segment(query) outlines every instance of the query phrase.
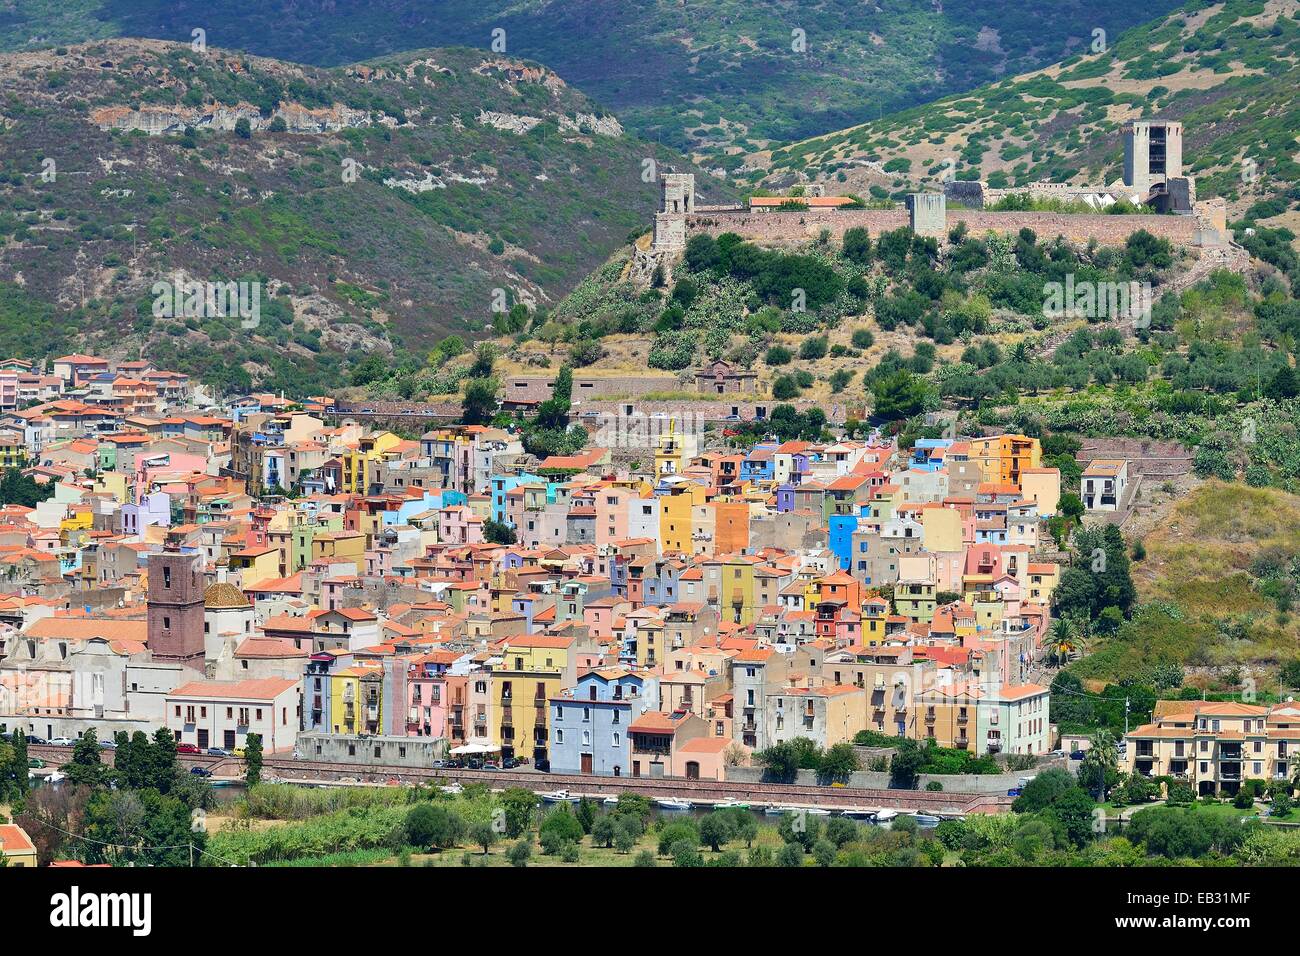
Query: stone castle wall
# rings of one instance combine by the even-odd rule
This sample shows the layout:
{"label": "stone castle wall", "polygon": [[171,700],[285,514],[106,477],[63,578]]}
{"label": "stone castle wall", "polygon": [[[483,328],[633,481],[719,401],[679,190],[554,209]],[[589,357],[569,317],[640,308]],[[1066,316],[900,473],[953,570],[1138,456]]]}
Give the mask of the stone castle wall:
{"label": "stone castle wall", "polygon": [[[1068,214],[1047,212],[992,212],[980,210],[948,209],[946,219],[948,229],[964,221],[970,233],[978,237],[988,231],[1013,234],[1026,227],[1032,229],[1042,241],[1061,235],[1071,242],[1085,243],[1094,238],[1103,245],[1121,244],[1140,228],[1180,246],[1196,246],[1198,225],[1196,216],[1149,215]],[[709,212],[686,217],[687,234],[705,233],[715,236],[731,231],[747,239],[766,242],[803,241],[816,238],[824,228],[837,240],[850,228],[865,227],[872,236],[909,225],[909,212],[902,208],[894,210],[861,209],[785,212]]]}

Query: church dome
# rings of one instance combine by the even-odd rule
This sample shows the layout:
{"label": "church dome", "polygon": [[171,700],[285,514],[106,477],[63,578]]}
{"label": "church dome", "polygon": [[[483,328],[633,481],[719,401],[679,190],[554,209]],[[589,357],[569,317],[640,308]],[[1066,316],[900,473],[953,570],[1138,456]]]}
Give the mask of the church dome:
{"label": "church dome", "polygon": [[219,581],[209,586],[204,593],[204,604],[205,610],[230,610],[247,608],[251,606],[246,596],[234,585],[225,581]]}

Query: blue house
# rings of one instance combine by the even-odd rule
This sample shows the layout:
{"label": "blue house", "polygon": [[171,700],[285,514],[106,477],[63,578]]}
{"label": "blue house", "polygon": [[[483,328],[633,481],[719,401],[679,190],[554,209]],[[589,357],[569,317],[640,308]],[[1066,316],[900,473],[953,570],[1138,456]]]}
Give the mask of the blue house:
{"label": "blue house", "polygon": [[617,667],[588,671],[579,677],[575,686],[550,700],[551,737],[550,760],[552,773],[577,773],[616,776],[624,775],[630,766],[630,747],[627,728],[644,713],[658,708],[658,680],[654,677]]}
{"label": "blue house", "polygon": [[852,535],[858,528],[859,515],[840,515],[836,514],[830,516],[828,520],[829,529],[828,546],[838,559],[839,567],[843,570],[850,570],[852,555]]}
{"label": "blue house", "polygon": [[745,481],[769,481],[773,479],[775,474],[775,465],[774,454],[777,446],[768,443],[754,446],[741,463],[740,472],[740,480]]}

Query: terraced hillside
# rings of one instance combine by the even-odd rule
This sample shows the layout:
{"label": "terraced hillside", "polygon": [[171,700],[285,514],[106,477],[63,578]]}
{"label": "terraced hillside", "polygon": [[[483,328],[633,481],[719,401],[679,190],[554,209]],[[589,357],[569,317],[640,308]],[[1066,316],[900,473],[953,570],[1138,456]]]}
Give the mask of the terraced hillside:
{"label": "terraced hillside", "polygon": [[1252,212],[1252,218],[1295,224],[1294,208],[1300,193],[1296,132],[1300,127],[1300,4],[1295,0],[1231,0],[1225,3],[1189,3],[1178,11],[1122,34],[1105,52],[1072,57],[1058,64],[832,134],[802,141],[754,158],[755,165],[769,164],[767,182],[774,185],[807,180],[835,183],[837,189],[883,198],[922,187],[937,188],[944,178],[983,179],[996,187],[1024,185],[1041,179],[1106,184],[1120,178],[1122,153],[1117,127],[1125,119],[1155,116],[1184,123],[1184,164],[1197,179],[1198,196],[1226,196],[1234,213]]}
{"label": "terraced hillside", "polygon": [[21,0],[8,0],[8,16],[0,16],[0,49],[22,49],[105,36],[139,36],[188,41],[194,28],[206,29],[209,43],[291,61],[333,66],[419,47],[461,45],[485,48],[499,38],[508,53],[542,62],[611,110],[641,135],[683,150],[693,148],[719,166],[740,171],[743,150],[827,131],[1054,62],[1086,48],[1099,28],[1113,34],[1175,6],[1173,0],[1156,0],[1139,8],[1119,0],[1050,0],[1030,5],[991,0],[876,0],[644,0],[439,0]]}
{"label": "terraced hillside", "polygon": [[[469,50],[424,51],[331,71],[153,41],[114,41],[0,57],[0,353],[38,355],[69,348],[144,352],[228,386],[330,387],[346,382],[346,368],[366,350],[416,347],[452,330],[472,333],[518,300],[545,309],[611,253],[655,206],[656,186],[642,171],[684,163],[680,155],[638,139],[543,66]],[[260,279],[268,296],[256,331],[211,318],[160,319],[153,313],[153,284],[177,274],[196,280]]]}

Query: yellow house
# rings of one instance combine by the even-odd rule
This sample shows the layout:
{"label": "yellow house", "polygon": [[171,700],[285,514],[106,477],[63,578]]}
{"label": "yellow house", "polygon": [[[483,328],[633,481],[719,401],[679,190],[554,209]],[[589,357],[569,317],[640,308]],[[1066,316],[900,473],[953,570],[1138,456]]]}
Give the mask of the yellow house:
{"label": "yellow house", "polygon": [[229,569],[239,572],[241,587],[248,587],[280,576],[280,562],[281,556],[279,550],[273,547],[248,547],[231,555]]}
{"label": "yellow house", "polygon": [[1027,469],[1035,469],[1041,467],[1041,445],[1038,439],[1016,434],[1006,434],[971,440],[969,458],[980,466],[983,482],[1019,485],[1022,473]]}
{"label": "yellow house", "polygon": [[16,825],[0,825],[0,857],[3,857],[8,867],[36,868],[38,864],[36,848],[24,830]]}
{"label": "yellow house", "polygon": [[1031,500],[1037,503],[1039,516],[1053,516],[1058,510],[1060,494],[1060,471],[1056,468],[1048,468],[1030,467],[1021,471],[1020,485],[1022,497],[1026,500]]}
{"label": "yellow house", "polygon": [[693,554],[693,533],[692,510],[694,506],[704,504],[706,489],[701,485],[687,480],[675,483],[667,494],[658,496],[660,508],[660,539],[662,553]]}
{"label": "yellow house", "polygon": [[356,567],[358,575],[365,571],[365,536],[359,532],[341,531],[317,532],[311,539],[312,560],[324,560],[353,563]]}
{"label": "yellow house", "polygon": [[1029,563],[1028,568],[1028,585],[1025,591],[1025,599],[1030,602],[1046,605],[1050,604],[1052,595],[1060,579],[1060,566],[1054,563]]}
{"label": "yellow house", "polygon": [[129,496],[129,475],[121,472],[100,472],[93,483],[93,493],[99,495],[110,495],[116,502],[125,503],[131,500]]}
{"label": "yellow house", "polygon": [[341,456],[342,468],[342,491],[357,494],[366,494],[366,477],[370,470],[370,466],[381,461],[387,452],[402,442],[399,437],[389,432],[385,431],[361,437],[355,446]]}
{"label": "yellow house", "polygon": [[655,452],[655,477],[661,478],[682,473],[689,456],[693,455],[695,442],[693,436],[679,435],[676,431],[674,422],[670,421],[668,432],[657,436]]}
{"label": "yellow house", "polygon": [[[717,576],[719,609],[722,619],[746,626],[753,623],[755,608],[755,594],[754,559],[744,556],[736,555],[723,558],[715,562]],[[821,589],[816,579],[808,582],[808,593],[805,598],[805,607],[812,608]]]}
{"label": "yellow house", "polygon": [[69,513],[60,523],[61,538],[66,542],[68,533],[78,531],[89,530],[93,529],[93,514],[90,508],[74,506]]}
{"label": "yellow house", "polygon": [[961,512],[954,508],[927,506],[920,512],[926,551],[934,554],[952,552],[960,553],[964,550]]}
{"label": "yellow house", "polygon": [[874,646],[885,638],[887,619],[890,613],[890,603],[881,596],[874,596],[866,599],[862,606],[862,642],[868,646]]}
{"label": "yellow house", "polygon": [[977,629],[983,631],[993,631],[1000,630],[1003,613],[1004,604],[996,591],[990,589],[974,593],[970,602],[974,615]]}
{"label": "yellow house", "polygon": [[332,733],[340,734],[379,733],[383,725],[382,669],[378,666],[357,665],[331,674],[330,681]]}
{"label": "yellow house", "polygon": [[639,620],[636,626],[636,656],[638,666],[642,668],[654,667],[663,663],[669,650],[665,642],[665,627],[661,620],[655,619]]}
{"label": "yellow house", "polygon": [[494,743],[500,746],[503,758],[526,757],[536,763],[548,760],[550,733],[550,699],[564,687],[571,686],[576,678],[576,669],[570,651],[575,639],[537,634],[508,638],[501,650],[502,666],[491,673],[491,712],[494,718]]}

